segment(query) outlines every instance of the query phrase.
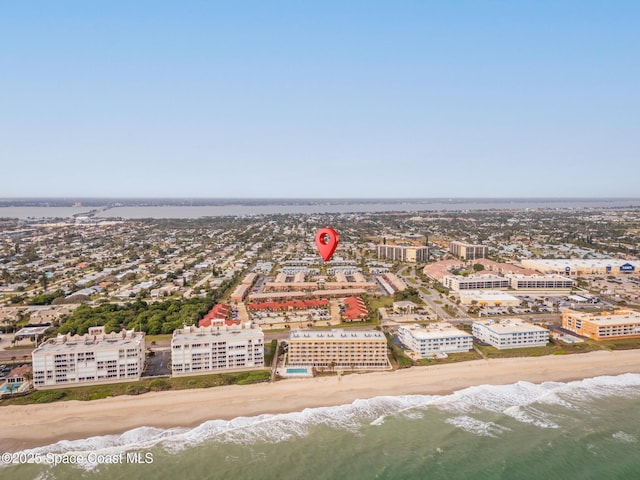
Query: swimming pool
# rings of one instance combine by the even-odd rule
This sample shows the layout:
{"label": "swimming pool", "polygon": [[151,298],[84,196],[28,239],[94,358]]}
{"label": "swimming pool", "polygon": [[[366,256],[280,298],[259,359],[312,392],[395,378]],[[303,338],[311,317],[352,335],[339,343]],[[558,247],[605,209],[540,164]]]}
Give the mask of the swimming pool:
{"label": "swimming pool", "polygon": [[[18,391],[22,385],[22,383],[14,383],[10,384],[6,383],[0,387],[0,393],[6,393],[8,394],[13,392],[14,393],[18,392]],[[10,385],[13,385],[12,389],[9,388]]]}
{"label": "swimming pool", "polygon": [[286,371],[287,374],[306,374],[308,373],[308,369],[306,368],[287,368]]}

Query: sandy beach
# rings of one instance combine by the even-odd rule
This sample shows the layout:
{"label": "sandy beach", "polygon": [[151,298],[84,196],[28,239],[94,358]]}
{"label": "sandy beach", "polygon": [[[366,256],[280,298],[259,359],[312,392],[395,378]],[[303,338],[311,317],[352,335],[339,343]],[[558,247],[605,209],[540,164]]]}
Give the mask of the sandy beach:
{"label": "sandy beach", "polygon": [[209,389],[157,392],[136,396],[123,396],[87,402],[71,401],[39,405],[0,407],[0,450],[13,451],[50,444],[62,439],[71,440],[100,435],[121,433],[140,426],[151,426],[165,428],[180,426],[195,426],[208,420],[299,411],[309,407],[332,406],[350,403],[354,400],[384,395],[425,394],[445,394],[471,386],[486,384],[510,384],[519,381],[538,383],[549,381],[568,381],[604,375],[615,375],[625,373],[640,373],[640,350],[614,352],[601,351],[584,354],[487,360],[481,360],[426,367],[416,367],[398,371],[303,379],[291,379],[271,384],[217,387]]}

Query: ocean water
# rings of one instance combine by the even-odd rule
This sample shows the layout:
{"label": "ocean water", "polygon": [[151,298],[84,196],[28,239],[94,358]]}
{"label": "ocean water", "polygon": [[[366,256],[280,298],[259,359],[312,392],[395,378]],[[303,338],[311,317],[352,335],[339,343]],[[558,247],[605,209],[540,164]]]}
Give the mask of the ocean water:
{"label": "ocean water", "polygon": [[[19,453],[25,456],[44,458],[58,454],[74,454],[85,459],[103,456],[117,458],[122,453],[122,464],[99,464],[86,461],[82,466],[33,464],[0,468],[0,478],[5,479],[229,479],[447,479],[640,479],[640,374],[599,377],[566,383],[552,382],[537,384],[522,382],[510,385],[472,387],[446,396],[390,396],[356,401],[349,405],[310,409],[295,413],[242,418],[226,421],[212,420],[197,427],[168,429],[140,428],[125,433],[56,444]],[[150,463],[131,463],[135,460]]]}

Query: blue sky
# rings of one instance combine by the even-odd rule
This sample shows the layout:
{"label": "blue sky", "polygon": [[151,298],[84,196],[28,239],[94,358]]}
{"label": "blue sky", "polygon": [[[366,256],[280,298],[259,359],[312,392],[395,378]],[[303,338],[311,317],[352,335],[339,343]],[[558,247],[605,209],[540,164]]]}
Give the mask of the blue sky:
{"label": "blue sky", "polygon": [[0,197],[33,196],[295,197],[450,197],[639,196],[640,160],[640,1],[510,1],[324,2],[232,1],[129,2],[83,1],[4,2],[0,3]]}

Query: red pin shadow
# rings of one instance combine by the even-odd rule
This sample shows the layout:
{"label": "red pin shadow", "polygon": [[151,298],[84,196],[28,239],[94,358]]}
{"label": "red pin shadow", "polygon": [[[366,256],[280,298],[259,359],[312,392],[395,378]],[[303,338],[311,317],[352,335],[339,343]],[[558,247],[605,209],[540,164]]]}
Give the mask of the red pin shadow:
{"label": "red pin shadow", "polygon": [[321,256],[325,262],[330,260],[338,245],[339,241],[339,236],[337,231],[331,228],[321,228],[316,232],[315,242]]}

